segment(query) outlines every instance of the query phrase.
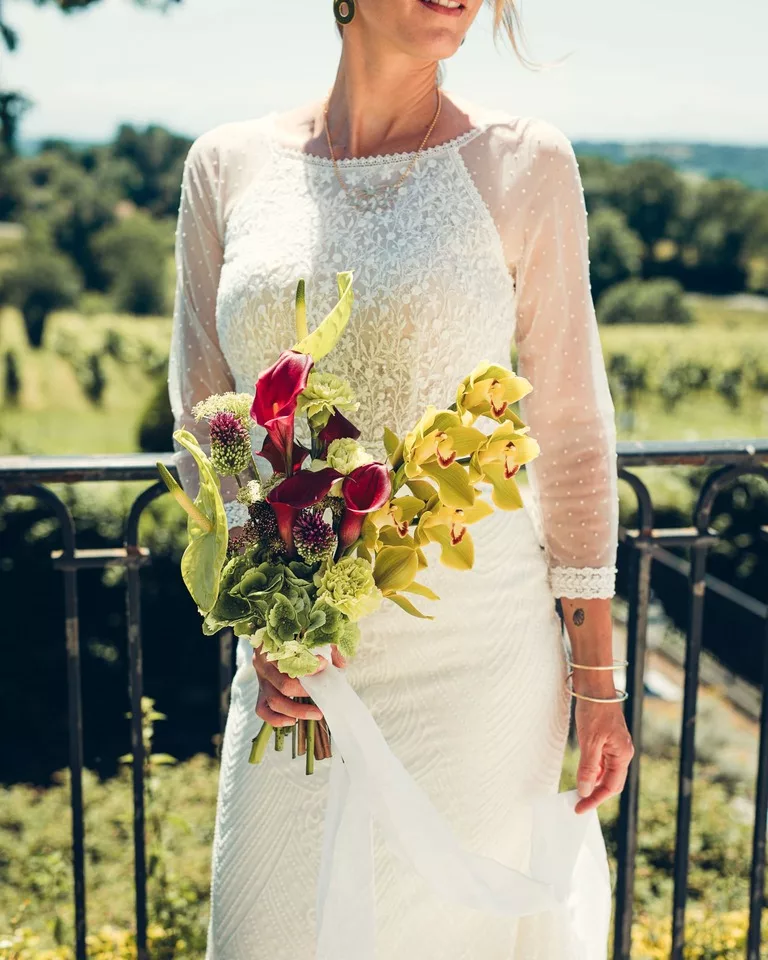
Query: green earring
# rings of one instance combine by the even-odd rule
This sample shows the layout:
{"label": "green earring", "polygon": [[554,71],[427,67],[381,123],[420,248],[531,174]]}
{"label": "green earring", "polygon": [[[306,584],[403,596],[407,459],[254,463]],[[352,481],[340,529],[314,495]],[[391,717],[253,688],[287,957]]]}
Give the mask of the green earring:
{"label": "green earring", "polygon": [[333,6],[334,14],[337,22],[342,25],[346,25],[353,19],[355,12],[355,5],[354,0],[334,0]]}

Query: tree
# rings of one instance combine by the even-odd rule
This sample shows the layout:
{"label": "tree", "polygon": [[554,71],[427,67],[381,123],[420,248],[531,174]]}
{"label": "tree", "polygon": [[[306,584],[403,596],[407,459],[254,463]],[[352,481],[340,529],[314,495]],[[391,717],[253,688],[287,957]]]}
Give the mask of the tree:
{"label": "tree", "polygon": [[46,319],[53,310],[73,305],[82,290],[81,279],[73,262],[55,250],[41,246],[25,244],[19,252],[17,263],[3,277],[3,294],[6,301],[19,308],[22,313],[30,345],[37,348],[42,344]]}
{"label": "tree", "polygon": [[164,313],[166,309],[165,296],[166,292],[165,271],[167,256],[172,246],[172,235],[163,224],[153,220],[144,212],[138,212],[99,232],[93,237],[91,243],[93,254],[103,271],[110,279],[116,308],[123,311],[143,315]]}
{"label": "tree", "polygon": [[687,270],[687,287],[721,295],[745,289],[750,245],[750,233],[754,226],[750,206],[752,191],[738,181],[722,179],[702,182],[691,192],[684,227],[683,255]]}
{"label": "tree", "polygon": [[597,299],[609,287],[635,276],[641,273],[644,248],[643,242],[637,234],[629,228],[625,217],[620,211],[605,206],[589,214],[589,248],[591,284],[593,296]]}
{"label": "tree", "polygon": [[684,190],[682,178],[668,163],[654,159],[642,159],[623,166],[616,167],[610,198],[613,205],[623,212],[630,228],[640,236],[646,247],[646,257],[650,258],[656,243],[674,234],[674,222],[679,218]]}

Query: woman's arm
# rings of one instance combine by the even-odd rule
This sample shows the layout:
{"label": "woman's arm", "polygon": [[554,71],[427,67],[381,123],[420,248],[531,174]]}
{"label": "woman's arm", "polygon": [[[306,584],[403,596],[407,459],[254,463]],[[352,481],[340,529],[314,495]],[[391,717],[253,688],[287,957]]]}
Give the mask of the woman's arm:
{"label": "woman's arm", "polygon": [[[553,594],[561,600],[574,663],[601,667],[612,664],[611,598],[614,594],[618,525],[616,438],[614,415],[589,282],[587,216],[579,170],[571,144],[556,127],[540,123],[525,175],[524,234],[516,281],[518,372],[532,381],[532,392],[521,401],[521,412],[541,448],[541,456],[526,467],[539,511]],[[576,718],[581,754],[578,777],[582,800],[576,810],[586,810],[622,788],[632,750],[620,705],[577,700]],[[574,670],[574,692],[601,698],[615,696],[611,670]]]}
{"label": "woman's arm", "polygon": [[[184,428],[194,434],[205,450],[209,446],[208,426],[205,421],[196,422],[192,413],[195,404],[212,394],[234,390],[234,379],[220,346],[216,328],[216,301],[223,256],[223,226],[221,218],[223,179],[214,130],[195,139],[184,162],[175,240],[176,286],[168,376],[169,395],[176,429]],[[198,482],[197,469],[192,456],[175,443],[176,463],[182,485],[193,497],[196,493]],[[222,481],[222,491],[225,501],[234,501],[236,483],[229,478]]]}

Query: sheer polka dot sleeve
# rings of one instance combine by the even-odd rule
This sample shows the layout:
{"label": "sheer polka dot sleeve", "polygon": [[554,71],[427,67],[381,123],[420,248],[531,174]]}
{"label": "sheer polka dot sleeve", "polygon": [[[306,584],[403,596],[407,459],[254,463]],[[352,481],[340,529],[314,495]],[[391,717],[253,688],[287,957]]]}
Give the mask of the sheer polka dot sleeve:
{"label": "sheer polka dot sleeve", "polygon": [[618,514],[615,420],[590,289],[586,206],[577,162],[570,142],[558,129],[547,124],[538,130],[531,147],[521,196],[522,225],[516,274],[516,340],[519,373],[529,379],[534,389],[521,403],[521,413],[541,447],[540,457],[528,467],[529,479],[540,516],[554,596],[575,598],[610,597],[614,594]]}
{"label": "sheer polka dot sleeve", "polygon": [[[176,283],[168,378],[169,395],[176,429],[185,428],[196,436],[204,449],[208,449],[209,434],[206,421],[196,422],[192,414],[193,405],[211,394],[234,389],[234,379],[220,347],[216,330],[216,299],[223,256],[222,227],[220,220],[220,171],[216,149],[209,134],[204,134],[192,144],[184,163],[175,240]],[[190,455],[176,444],[176,462],[182,484],[193,496],[197,488],[197,469]],[[235,490],[222,482],[222,491],[226,500],[235,495]]]}

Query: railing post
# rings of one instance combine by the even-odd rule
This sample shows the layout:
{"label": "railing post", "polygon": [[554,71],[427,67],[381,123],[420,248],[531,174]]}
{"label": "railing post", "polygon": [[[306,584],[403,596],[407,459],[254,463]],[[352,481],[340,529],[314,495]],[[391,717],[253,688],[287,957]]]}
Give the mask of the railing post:
{"label": "railing post", "polygon": [[[768,816],[768,615],[766,615],[764,626],[762,684],[758,765],[756,781],[755,815],[750,876],[749,921],[747,940],[747,960],[760,960],[761,926],[765,897],[766,822]],[[768,544],[768,527],[762,529],[763,540]]]}
{"label": "railing post", "polygon": [[628,698],[625,703],[625,718],[636,751],[628,769],[626,784],[620,796],[618,827],[617,874],[614,926],[614,949],[613,960],[628,960],[631,956],[634,897],[635,863],[638,845],[637,840],[640,776],[641,735],[644,699],[644,677],[652,555],[649,542],[640,535],[625,541],[629,548],[629,602],[627,628],[627,660],[626,687]]}
{"label": "railing post", "polygon": [[86,960],[86,907],[84,833],[84,807],[82,777],[84,759],[83,748],[83,721],[79,624],[76,568],[63,568],[65,607],[65,623],[67,668],[70,784],[72,819],[72,841],[75,918],[75,950],[76,960]]}
{"label": "railing post", "polygon": [[129,665],[129,688],[131,708],[131,732],[134,854],[136,938],[138,960],[147,960],[146,836],[144,792],[144,769],[146,760],[143,737],[143,659],[142,652],[139,565],[134,563],[128,565],[126,572],[127,582],[126,598]]}

